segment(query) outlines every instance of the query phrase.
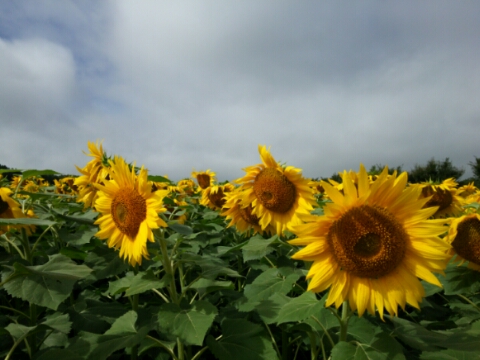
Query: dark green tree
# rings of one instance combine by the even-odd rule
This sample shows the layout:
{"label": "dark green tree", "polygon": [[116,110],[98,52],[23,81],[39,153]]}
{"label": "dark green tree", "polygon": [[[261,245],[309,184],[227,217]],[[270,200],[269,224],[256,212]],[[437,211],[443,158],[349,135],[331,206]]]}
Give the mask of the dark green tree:
{"label": "dark green tree", "polygon": [[443,161],[437,161],[432,157],[427,163],[427,164],[423,166],[416,164],[413,169],[409,171],[409,182],[416,183],[428,181],[441,182],[446,179],[451,178],[459,179],[463,175],[465,171],[464,169],[461,169],[454,166],[448,157]]}
{"label": "dark green tree", "polygon": [[[382,172],[386,165],[378,164],[374,164],[376,165],[372,165],[368,171],[368,174],[371,175],[378,175]],[[390,167],[388,168],[388,172],[389,174],[393,174],[394,171],[397,171],[397,174],[399,174],[403,172],[402,165],[395,167]]]}
{"label": "dark green tree", "polygon": [[475,157],[475,161],[473,162],[474,161],[469,162],[469,166],[470,166],[473,173],[473,176],[470,180],[474,182],[475,186],[480,187],[480,158]]}

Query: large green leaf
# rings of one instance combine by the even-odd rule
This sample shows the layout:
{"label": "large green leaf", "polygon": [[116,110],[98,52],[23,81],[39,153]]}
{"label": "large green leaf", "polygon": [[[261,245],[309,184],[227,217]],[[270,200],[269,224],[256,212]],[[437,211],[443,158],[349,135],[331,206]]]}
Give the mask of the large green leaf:
{"label": "large green leaf", "polygon": [[6,271],[2,273],[2,282],[9,278],[11,279],[4,284],[5,290],[12,296],[17,297],[34,304],[47,307],[56,310],[61,302],[67,298],[70,294],[76,281],[84,278],[89,275],[92,270],[84,265],[78,265],[67,257],[60,254],[49,256],[49,261],[43,265],[33,266],[26,266],[16,262],[13,267],[14,271]]}
{"label": "large green leaf", "polygon": [[263,328],[259,325],[255,324],[243,319],[226,319],[221,323],[222,333],[222,338],[216,341],[213,336],[209,335],[206,339],[206,343],[211,351],[218,360],[253,360],[276,359],[277,357],[270,339],[265,334]]}
{"label": "large green leaf", "polygon": [[118,350],[135,346],[141,342],[150,329],[146,325],[137,331],[135,324],[137,317],[137,313],[133,311],[130,311],[117,319],[112,325],[110,329],[106,331],[104,335],[90,335],[84,339],[92,345],[92,350],[87,358],[90,360],[107,359],[109,355]]}
{"label": "large green leaf", "polygon": [[446,271],[446,278],[444,282],[444,291],[446,295],[468,294],[478,292],[480,291],[480,283],[478,280],[478,272],[468,268],[465,266],[449,266]]}
{"label": "large green leaf", "polygon": [[281,308],[278,316],[277,321],[279,324],[287,322],[297,321],[301,321],[306,319],[312,315],[317,314],[324,308],[324,302],[317,299],[315,294],[311,292],[304,292],[301,296],[292,299],[286,304]]}
{"label": "large green leaf", "polygon": [[202,345],[206,333],[212,324],[214,319],[218,312],[215,306],[206,301],[196,301],[192,305],[181,307],[173,303],[163,304],[158,314],[158,323],[161,330],[169,334],[175,335],[188,345]]}
{"label": "large green leaf", "polygon": [[418,324],[393,316],[385,315],[385,317],[391,320],[395,327],[393,334],[412,348],[424,351],[437,351],[447,338],[447,335],[437,332],[430,331]]}
{"label": "large green leaf", "polygon": [[286,295],[291,290],[293,285],[301,276],[301,272],[295,270],[290,268],[270,268],[261,274],[250,284],[245,286],[244,293],[247,301],[239,306],[239,311],[252,311],[262,300],[266,300],[275,293]]}
{"label": "large green leaf", "polygon": [[262,258],[274,250],[268,246],[274,242],[277,238],[277,236],[274,236],[269,239],[264,239],[261,235],[256,235],[249,240],[242,248],[243,257],[244,261],[256,260]]}
{"label": "large green leaf", "polygon": [[110,282],[109,285],[108,293],[114,295],[125,291],[127,296],[142,293],[153,289],[157,289],[165,287],[167,283],[166,277],[159,279],[154,275],[152,270],[148,270],[147,272],[140,272],[134,276],[133,272],[128,272],[125,277],[115,281]]}
{"label": "large green leaf", "polygon": [[369,343],[357,342],[354,343],[340,342],[336,344],[332,351],[332,360],[342,360],[346,359],[361,360],[405,360],[405,357],[399,344],[391,337],[387,334],[380,333],[373,338]]}

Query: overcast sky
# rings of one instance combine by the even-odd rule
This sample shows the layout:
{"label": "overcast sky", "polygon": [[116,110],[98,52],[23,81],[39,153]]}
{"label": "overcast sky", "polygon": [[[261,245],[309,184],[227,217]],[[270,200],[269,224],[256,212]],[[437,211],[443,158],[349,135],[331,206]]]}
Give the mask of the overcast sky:
{"label": "overcast sky", "polygon": [[424,165],[431,157],[441,161],[447,157],[470,176],[469,162],[480,155],[480,1],[257,1],[116,1],[19,0],[0,2],[0,164],[23,169],[52,169],[65,174],[77,174],[74,164],[83,167],[90,159],[81,152],[88,150],[87,141],[102,140],[108,155],[117,154],[149,169],[151,175],[167,175],[175,181],[190,176],[192,169],[215,171],[219,180],[233,180],[244,175],[243,168],[259,163],[258,144],[270,146],[274,159],[302,169],[305,177],[327,177],[339,171],[382,164],[409,170],[416,164]]}

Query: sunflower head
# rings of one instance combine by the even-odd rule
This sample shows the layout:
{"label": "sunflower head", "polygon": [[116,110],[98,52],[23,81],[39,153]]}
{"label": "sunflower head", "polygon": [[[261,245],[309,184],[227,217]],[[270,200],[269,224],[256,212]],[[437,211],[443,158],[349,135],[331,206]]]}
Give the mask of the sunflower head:
{"label": "sunflower head", "polygon": [[199,172],[193,171],[190,175],[197,180],[199,187],[203,190],[207,189],[209,187],[214,184],[216,174],[208,169],[209,170]]}
{"label": "sunflower head", "polygon": [[83,168],[76,167],[77,169],[82,175],[75,179],[74,184],[77,190],[77,202],[84,202],[84,208],[93,207],[98,196],[95,184],[102,184],[104,180],[109,177],[109,172],[110,162],[109,158],[102,148],[102,143],[96,143],[88,142],[88,147],[91,153],[84,153],[89,156],[94,158]]}
{"label": "sunflower head", "polygon": [[437,207],[437,211],[433,215],[434,218],[444,218],[450,216],[457,216],[463,211],[462,206],[464,203],[464,199],[458,195],[457,184],[453,178],[445,179],[441,184],[436,184],[431,181],[418,184],[413,184],[410,186],[419,187],[421,190],[420,198],[430,198],[424,206],[425,208],[430,207]]}
{"label": "sunflower head", "polygon": [[245,233],[248,235],[257,233],[266,234],[274,233],[275,229],[271,226],[266,229],[262,229],[259,223],[259,219],[256,215],[252,213],[253,209],[250,204],[245,207],[242,207],[241,202],[241,192],[238,187],[234,190],[226,194],[225,203],[223,206],[221,215],[225,217],[227,221],[230,221],[227,227],[235,226],[240,233]]}
{"label": "sunflower head", "polygon": [[95,209],[102,214],[95,222],[100,228],[96,235],[99,239],[107,239],[108,246],[120,249],[120,256],[125,259],[133,266],[141,263],[143,257],[148,258],[147,241],[154,241],[152,229],[168,225],[157,215],[167,210],[163,207],[162,200],[169,192],[160,190],[152,192],[152,183],[147,180],[147,171],[142,167],[137,175],[135,171],[135,164],[131,167],[120,157],[115,156],[114,161],[110,161],[109,180],[104,180],[103,184],[94,184],[98,191],[98,197],[95,203]]}
{"label": "sunflower head", "polygon": [[[0,189],[0,218],[8,219],[17,218],[21,218],[36,217],[32,210],[28,210],[27,214],[23,213],[19,203],[12,198],[13,191],[5,186]],[[2,234],[9,231],[9,230],[16,229],[16,230],[25,229],[28,235],[35,231],[35,226],[31,225],[7,225],[5,226],[0,226],[0,234]]]}
{"label": "sunflower head", "polygon": [[418,278],[442,286],[432,272],[442,273],[449,259],[448,251],[449,245],[438,236],[445,232],[444,220],[428,220],[437,208],[422,209],[427,199],[419,199],[420,188],[406,187],[407,176],[405,172],[397,176],[396,172],[389,176],[387,167],[372,183],[369,178],[362,164],[359,172],[352,176],[352,172],[343,172],[343,191],[339,191],[336,187],[326,181],[322,183],[328,196],[333,201],[325,204],[323,216],[306,215],[302,217],[306,223],[294,226],[292,230],[297,236],[290,244],[307,246],[294,254],[292,258],[313,262],[306,279],[310,280],[308,290],[319,292],[329,289],[326,305],[334,304],[337,308],[347,299],[352,310],[357,310],[360,316],[366,311],[374,314],[376,308],[382,318],[385,309],[392,314],[397,314],[398,306],[404,308],[407,303],[417,308],[425,292]]}
{"label": "sunflower head", "polygon": [[449,253],[452,255],[456,254],[456,261],[460,262],[460,265],[467,261],[469,262],[468,267],[480,272],[480,215],[476,213],[472,213],[453,219],[447,236],[447,241],[453,246]]}
{"label": "sunflower head", "polygon": [[200,201],[200,204],[208,207],[214,210],[222,209],[226,201],[226,194],[227,194],[235,189],[234,185],[230,184],[231,183],[227,183],[222,185],[213,185],[208,187],[202,191],[202,197]]}
{"label": "sunflower head", "polygon": [[240,209],[251,208],[251,214],[258,218],[260,227],[264,231],[271,227],[274,227],[276,233],[280,235],[290,226],[301,222],[299,214],[308,214],[316,203],[308,180],[301,175],[301,169],[294,168],[293,166],[282,166],[274,159],[269,150],[264,146],[259,146],[259,151],[262,163],[255,166],[251,166],[244,169],[247,173],[244,177],[236,180],[236,183],[241,184],[238,195],[240,200]]}

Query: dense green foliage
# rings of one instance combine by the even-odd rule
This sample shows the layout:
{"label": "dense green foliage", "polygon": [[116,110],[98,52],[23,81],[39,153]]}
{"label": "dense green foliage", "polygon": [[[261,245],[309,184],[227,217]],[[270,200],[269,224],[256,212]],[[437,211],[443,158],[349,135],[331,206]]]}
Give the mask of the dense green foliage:
{"label": "dense green foliage", "polygon": [[[179,207],[170,199],[165,199],[170,210],[163,216],[169,227],[155,233],[155,242],[147,244],[151,260],[144,260],[141,266],[133,268],[119,258],[118,253],[94,236],[98,229],[94,223],[97,213],[78,204],[72,196],[55,194],[48,187],[41,193],[22,193],[29,198],[18,198],[24,208],[34,208],[37,219],[0,219],[0,225],[36,225],[36,230],[30,237],[22,230],[0,236],[1,283],[0,288],[0,356],[6,359],[67,360],[93,359],[211,359],[228,360],[263,359],[476,359],[480,358],[480,285],[477,272],[463,267],[449,265],[445,277],[440,276],[444,289],[424,283],[427,296],[421,304],[421,311],[408,306],[396,317],[385,316],[385,322],[377,316],[366,314],[360,318],[345,308],[325,308],[325,293],[315,294],[308,292],[305,277],[309,265],[289,258],[298,249],[286,242],[288,237],[245,236],[228,226],[220,214],[198,204],[198,194],[186,198],[188,205]],[[189,215],[183,225],[175,220],[181,214]],[[339,341],[341,331],[346,331],[346,341]],[[42,172],[23,173],[34,177]],[[321,214],[322,202],[315,212]]]}

